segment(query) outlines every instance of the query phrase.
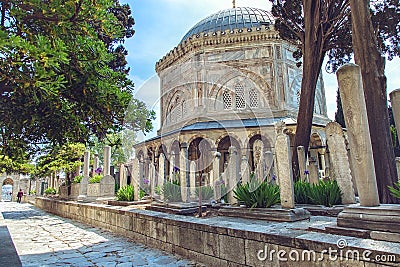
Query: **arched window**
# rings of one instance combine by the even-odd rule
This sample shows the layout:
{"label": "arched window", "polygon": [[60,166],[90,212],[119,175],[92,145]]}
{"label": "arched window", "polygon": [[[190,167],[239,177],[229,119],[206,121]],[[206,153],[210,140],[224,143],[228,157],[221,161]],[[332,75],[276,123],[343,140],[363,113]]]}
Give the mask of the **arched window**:
{"label": "arched window", "polygon": [[242,84],[239,83],[235,85],[235,105],[237,109],[244,109],[246,106],[245,99],[244,88]]}
{"label": "arched window", "polygon": [[256,89],[252,89],[252,91],[251,89],[249,93],[250,107],[253,108],[258,108],[259,106],[259,100],[258,93]]}
{"label": "arched window", "polygon": [[224,109],[227,110],[232,109],[232,98],[231,94],[227,91],[226,90],[223,94],[223,99]]}

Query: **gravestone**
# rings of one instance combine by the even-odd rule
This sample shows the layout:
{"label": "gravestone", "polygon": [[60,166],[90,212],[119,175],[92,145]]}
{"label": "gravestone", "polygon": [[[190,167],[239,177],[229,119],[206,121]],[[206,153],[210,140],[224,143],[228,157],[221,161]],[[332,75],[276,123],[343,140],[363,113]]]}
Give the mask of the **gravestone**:
{"label": "gravestone", "polygon": [[347,150],[345,142],[344,134],[341,126],[336,122],[331,122],[326,125],[325,132],[326,132],[327,144],[329,148],[331,160],[330,171],[330,175],[331,179],[335,179],[337,183],[343,194],[342,199],[343,204],[355,204],[355,194],[353,186],[351,173],[349,161],[347,155]]}
{"label": "gravestone", "polygon": [[99,194],[101,198],[114,197],[115,195],[115,180],[113,176],[109,175],[105,175],[100,181],[100,192]]}
{"label": "gravestone", "polygon": [[264,153],[265,165],[265,172],[264,170],[265,176],[267,176],[271,174],[272,166],[273,168],[274,158],[273,153],[271,151],[267,151]]}
{"label": "gravestone", "polygon": [[98,154],[94,154],[93,165],[93,173],[97,168],[98,170],[99,164],[99,159]]}
{"label": "gravestone", "polygon": [[309,161],[309,165],[306,167],[308,167],[309,175],[308,174],[309,182],[312,184],[317,184],[319,181],[319,171],[318,166],[316,161]]}
{"label": "gravestone", "polygon": [[196,165],[195,161],[191,161],[190,164],[190,199],[193,200],[196,198]]}
{"label": "gravestone", "polygon": [[123,187],[127,185],[127,177],[126,173],[125,166],[124,164],[121,164],[119,170],[120,183],[120,187]]}
{"label": "gravestone", "polygon": [[371,141],[363,88],[360,67],[354,64],[346,64],[338,70],[337,74],[340,93],[342,97],[342,103],[344,116],[347,128],[348,137],[350,148],[351,162],[353,165],[354,176],[356,181],[361,206],[379,206],[379,200],[376,180]]}
{"label": "gravestone", "polygon": [[220,167],[220,160],[221,154],[220,152],[216,152],[214,153],[213,166],[213,171],[214,179],[213,183],[214,191],[214,198],[215,200],[219,200],[221,197],[221,186]]}
{"label": "gravestone", "polygon": [[104,176],[109,175],[110,175],[110,171],[111,155],[111,147],[109,146],[104,146],[104,161],[103,163],[104,167],[103,174]]}
{"label": "gravestone", "polygon": [[258,179],[260,181],[264,179],[265,178],[264,167],[264,146],[262,141],[260,140],[256,140],[253,145],[253,157],[254,161],[255,173],[256,179]]}
{"label": "gravestone", "polygon": [[307,175],[305,171],[306,171],[306,164],[307,166],[305,151],[304,146],[298,146],[297,149],[298,160],[299,166],[299,171],[300,179],[303,181],[307,181]]}
{"label": "gravestone", "polygon": [[132,161],[131,172],[132,174],[131,183],[134,188],[134,199],[135,201],[139,200],[139,164],[139,160],[136,158],[135,157]]}
{"label": "gravestone", "polygon": [[83,172],[83,176],[80,183],[79,193],[78,200],[83,200],[86,198],[87,194],[88,185],[90,177],[89,176],[89,172],[90,172],[89,168],[90,168],[89,164],[90,160],[90,153],[89,151],[85,151],[84,154],[84,161]]}
{"label": "gravestone", "polygon": [[294,195],[293,174],[291,164],[291,158],[290,141],[289,137],[286,133],[287,129],[284,122],[278,122],[275,126],[277,136],[276,138],[275,149],[277,168],[277,172],[279,180],[280,186],[280,190],[281,204],[282,208],[287,209],[294,209]]}
{"label": "gravestone", "polygon": [[172,155],[170,157],[170,162],[169,177],[169,182],[172,182],[174,178],[174,168],[178,166],[175,166],[175,155],[172,151]]}

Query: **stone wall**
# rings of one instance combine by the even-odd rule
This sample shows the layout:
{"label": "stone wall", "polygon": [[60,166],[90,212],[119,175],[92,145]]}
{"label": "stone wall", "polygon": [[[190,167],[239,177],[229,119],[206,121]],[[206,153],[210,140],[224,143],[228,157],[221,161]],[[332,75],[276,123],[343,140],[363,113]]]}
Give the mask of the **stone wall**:
{"label": "stone wall", "polygon": [[[203,263],[207,266],[288,266],[286,262],[277,262],[277,258],[272,262],[258,260],[257,253],[261,250],[285,250],[287,255],[292,251],[312,250],[320,252],[334,246],[334,242],[320,239],[312,240],[310,233],[301,238],[296,231],[287,231],[282,234],[275,231],[267,231],[249,226],[247,230],[241,229],[234,224],[208,224],[206,219],[172,215],[157,212],[90,203],[65,202],[43,198],[36,198],[36,206],[49,212],[94,226],[103,228],[132,239],[137,242],[188,258]],[[325,253],[323,260],[307,262],[307,267],[318,266],[343,266],[340,261],[330,261]],[[354,261],[347,261],[353,266],[365,266],[372,267],[380,265]],[[325,238],[339,238],[326,236]],[[400,255],[396,256],[400,259]]]}

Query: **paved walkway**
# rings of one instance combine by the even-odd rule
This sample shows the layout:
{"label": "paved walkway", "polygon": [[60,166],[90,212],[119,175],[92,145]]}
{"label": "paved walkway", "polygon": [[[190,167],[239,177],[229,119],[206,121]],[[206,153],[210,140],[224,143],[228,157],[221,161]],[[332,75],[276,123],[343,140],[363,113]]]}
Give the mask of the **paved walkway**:
{"label": "paved walkway", "polygon": [[[0,202],[0,256],[0,266],[23,266],[114,266],[155,266],[201,266],[192,262],[155,249],[150,249],[140,244],[132,242],[125,238],[114,235],[108,232],[67,219],[55,216],[44,212],[27,203],[19,204],[15,202]],[[19,261],[15,250],[18,254],[20,261]],[[15,248],[11,245],[14,243]]]}

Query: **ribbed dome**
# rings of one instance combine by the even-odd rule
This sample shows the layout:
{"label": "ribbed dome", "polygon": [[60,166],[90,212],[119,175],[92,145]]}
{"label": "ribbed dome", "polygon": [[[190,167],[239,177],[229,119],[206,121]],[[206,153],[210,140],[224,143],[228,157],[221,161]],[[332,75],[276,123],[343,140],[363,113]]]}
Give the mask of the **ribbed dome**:
{"label": "ribbed dome", "polygon": [[223,10],[209,16],[202,20],[189,30],[187,34],[182,38],[181,42],[185,41],[185,40],[194,35],[205,33],[213,33],[221,31],[239,29],[248,29],[254,27],[260,27],[263,25],[273,24],[274,20],[271,14],[264,10],[256,8],[244,7],[237,7],[234,8]]}

